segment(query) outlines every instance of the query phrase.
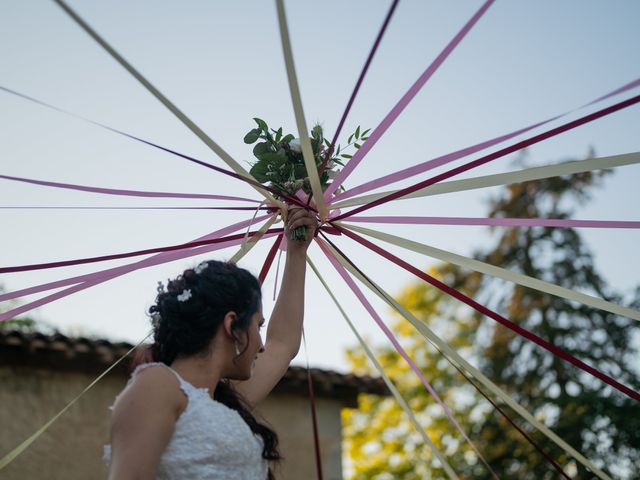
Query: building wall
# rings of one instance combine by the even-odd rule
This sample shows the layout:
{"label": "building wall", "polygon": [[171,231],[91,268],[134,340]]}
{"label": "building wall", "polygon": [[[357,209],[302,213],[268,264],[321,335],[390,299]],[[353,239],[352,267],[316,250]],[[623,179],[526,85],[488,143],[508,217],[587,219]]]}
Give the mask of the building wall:
{"label": "building wall", "polygon": [[[106,478],[107,470],[102,461],[102,448],[108,437],[110,415],[108,408],[124,386],[126,380],[120,375],[114,374],[101,380],[55,423],[30,447],[0,473],[0,477],[7,480],[50,479],[80,480]],[[86,374],[19,367],[0,367],[0,457],[4,455],[28,437],[52,417],[95,378]],[[277,479],[287,480],[315,478],[315,462],[309,402],[301,395],[273,393],[261,406],[260,413],[278,432],[285,461],[277,472]],[[324,478],[331,480],[341,479],[341,434],[340,411],[343,406],[340,401],[320,398],[317,402],[318,419]]]}

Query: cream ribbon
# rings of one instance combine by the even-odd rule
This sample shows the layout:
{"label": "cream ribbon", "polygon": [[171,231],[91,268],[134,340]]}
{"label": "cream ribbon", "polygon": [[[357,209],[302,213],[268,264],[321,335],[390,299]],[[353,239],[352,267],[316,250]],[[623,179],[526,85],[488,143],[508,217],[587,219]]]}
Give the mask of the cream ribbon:
{"label": "cream ribbon", "polygon": [[328,209],[324,199],[316,164],[310,141],[302,104],[293,57],[290,43],[285,11],[283,0],[276,0],[277,11],[281,38],[287,74],[289,85],[296,121],[298,133],[300,139],[303,156],[307,172],[310,182],[314,199],[316,203],[320,217],[322,223],[328,218]]}
{"label": "cream ribbon", "polygon": [[229,261],[231,263],[236,263],[240,261],[257,243],[262,237],[269,228],[277,221],[277,214],[274,214],[271,218],[266,221],[256,234],[251,237],[247,239],[245,235],[245,240],[242,244],[237,252],[233,256]]}
{"label": "cream ribbon", "polygon": [[22,453],[33,443],[59,418],[81,398],[86,393],[133,351],[137,348],[151,336],[153,332],[151,332],[117,360],[95,379],[86,387],[61,410],[38,430],[7,454],[0,460],[0,470],[6,467]]}
{"label": "cream ribbon", "polygon": [[360,335],[324,279],[310,258],[307,256],[307,262],[310,266],[322,284],[356,337],[363,349],[366,355],[382,378],[400,406],[404,411],[417,431],[436,456],[451,479],[458,479],[457,475],[447,461],[445,457],[431,440],[413,413],[409,406],[403,398],[391,380],[386,374],[382,366],[378,361],[373,353]]}
{"label": "cream ribbon", "polygon": [[[239,175],[250,180],[256,181],[254,177],[248,172],[188,117],[181,111],[112,47],[90,26],[72,9],[62,0],[54,0],[67,14],[99,44],[125,69],[135,78],[201,140],[213,151],[231,168]],[[255,185],[250,185],[257,191],[269,200],[280,206],[283,204],[271,196],[271,194]]]}
{"label": "cream ribbon", "polygon": [[470,258],[386,233],[349,224],[343,224],[336,222],[349,229],[406,249],[466,268],[509,281],[527,287],[531,288],[569,300],[578,302],[606,311],[640,321],[640,311],[618,305],[600,298],[588,295],[538,279],[514,272]]}
{"label": "cream ribbon", "polygon": [[[517,183],[551,177],[609,168],[640,163],[640,152],[563,163],[531,168],[506,173],[483,176],[468,179],[437,183],[424,188],[397,199],[397,200],[422,197],[489,187]],[[379,193],[357,197],[332,204],[331,209],[367,204],[399,190],[392,190]]]}
{"label": "cream ribbon", "polygon": [[422,335],[426,339],[439,349],[449,361],[454,361],[483,384],[488,389],[510,407],[567,453],[604,480],[611,480],[611,478],[542,423],[538,421],[525,409],[495,384],[481,372],[463,358],[447,343],[439,337],[423,322],[418,319],[378,285],[366,279],[345,260],[345,259],[328,244],[328,247],[345,268],[360,280],[367,287],[412,324]]}

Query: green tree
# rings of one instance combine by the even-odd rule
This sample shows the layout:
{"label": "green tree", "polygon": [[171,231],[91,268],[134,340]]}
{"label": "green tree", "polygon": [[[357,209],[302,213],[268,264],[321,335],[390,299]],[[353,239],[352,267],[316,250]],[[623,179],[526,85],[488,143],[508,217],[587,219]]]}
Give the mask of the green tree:
{"label": "green tree", "polygon": [[[532,413],[542,419],[563,439],[618,478],[640,478],[640,409],[637,402],[616,391],[502,326],[464,308],[423,283],[415,283],[401,292],[400,301],[420,319],[439,331],[466,357],[474,356],[484,373]],[[462,290],[511,320],[636,390],[640,387],[637,366],[638,322],[487,276],[443,265],[437,268],[439,276],[448,284]],[[465,429],[498,475],[504,478],[539,479],[556,478],[557,474],[529,443],[481,398],[464,384],[460,376],[402,319],[395,326],[404,344],[412,346],[410,352],[439,392],[443,393]],[[534,227],[530,228],[496,228],[491,246],[475,253],[477,259],[572,289],[598,296],[615,303],[640,307],[640,289],[630,298],[625,298],[608,287],[595,268],[592,255],[577,231],[572,229]],[[421,478],[407,468],[407,474],[395,469],[395,465],[412,463],[412,450],[402,450],[408,438],[417,439],[397,407],[389,405],[390,399],[365,399],[366,409],[346,415],[346,446],[354,461],[355,479],[388,478],[378,473],[387,470],[396,478]],[[599,184],[606,172],[588,172],[510,185],[491,201],[490,217],[567,218],[572,216],[575,208],[588,200],[591,189]],[[377,353],[404,396],[421,415],[434,440],[441,439],[452,465],[460,474],[474,478],[491,478],[488,470],[482,467],[424,391],[392,350],[380,348]],[[571,464],[577,478],[593,478],[580,464],[573,463],[558,447],[529,426],[517,420],[544,449],[563,465]],[[375,468],[369,464],[376,436],[382,451],[391,439],[399,445],[390,455],[377,454]],[[354,349],[349,354],[350,361],[360,371],[366,371],[364,357]],[[431,465],[434,479],[443,476]],[[506,409],[513,419],[517,414]]]}

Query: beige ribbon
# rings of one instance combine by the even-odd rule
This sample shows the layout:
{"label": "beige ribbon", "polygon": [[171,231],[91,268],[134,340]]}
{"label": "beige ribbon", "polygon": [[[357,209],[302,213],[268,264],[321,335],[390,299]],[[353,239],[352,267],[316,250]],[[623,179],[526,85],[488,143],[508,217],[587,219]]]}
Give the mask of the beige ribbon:
{"label": "beige ribbon", "polygon": [[274,216],[267,220],[259,230],[254,235],[247,239],[245,236],[245,241],[241,244],[239,249],[228,262],[232,263],[236,263],[240,261],[257,243],[262,237],[265,233],[278,219],[275,213]]}
{"label": "beige ribbon", "polygon": [[640,321],[640,313],[636,310],[615,304],[600,298],[581,293],[541,280],[485,263],[478,260],[455,254],[451,252],[382,232],[348,224],[342,224],[342,226],[403,248],[469,269],[499,278],[569,300],[578,302],[606,311]]}
{"label": "beige ribbon", "polygon": [[[201,140],[213,151],[231,168],[239,175],[251,180],[256,181],[254,177],[248,172],[188,117],[181,111],[111,46],[90,26],[72,9],[62,0],[54,0],[65,12],[101,46],[124,68],[135,78]],[[271,201],[281,206],[282,203],[273,198],[270,193],[254,185],[250,185],[257,191]]]}
{"label": "beige ribbon", "polygon": [[483,384],[489,390],[567,453],[604,480],[612,480],[607,474],[598,468],[590,461],[542,423],[538,421],[525,409],[476,368],[459,355],[451,346],[439,337],[423,322],[418,319],[378,285],[374,282],[370,282],[356,270],[337,252],[329,244],[328,246],[344,267],[360,280],[367,287],[412,324],[422,335],[426,339],[439,349],[449,361],[454,361]]}
{"label": "beige ribbon", "polygon": [[6,467],[22,453],[33,443],[59,418],[81,398],[85,394],[132,352],[137,348],[151,336],[153,332],[151,332],[117,360],[95,379],[60,411],[39,429],[10,452],[0,459],[0,470]]}
{"label": "beige ribbon", "polygon": [[293,57],[290,42],[283,0],[276,0],[281,39],[289,85],[296,121],[298,133],[300,139],[303,156],[314,199],[316,203],[320,217],[322,223],[328,218],[328,209],[324,199],[316,164],[310,141],[302,104]]}
{"label": "beige ribbon", "polygon": [[404,411],[417,431],[438,459],[451,480],[459,478],[447,461],[446,458],[431,440],[415,416],[412,411],[382,367],[371,350],[360,335],[324,279],[310,258],[307,256],[307,262],[310,266],[322,284],[356,337],[363,349],[367,357],[371,362],[395,398],[398,403]]}
{"label": "beige ribbon", "polygon": [[[468,179],[437,183],[424,188],[402,197],[396,200],[422,197],[489,187],[517,183],[551,177],[609,168],[640,163],[640,152],[619,155],[578,161],[573,161],[560,164],[535,167],[507,173],[483,176]],[[341,208],[369,203],[399,190],[392,190],[379,193],[356,197],[332,204],[331,209]]]}

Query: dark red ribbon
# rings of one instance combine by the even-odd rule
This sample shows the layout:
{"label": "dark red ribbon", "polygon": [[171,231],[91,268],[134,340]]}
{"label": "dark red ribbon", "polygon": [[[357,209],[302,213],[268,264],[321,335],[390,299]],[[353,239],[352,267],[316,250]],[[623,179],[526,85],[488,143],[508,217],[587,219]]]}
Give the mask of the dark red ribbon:
{"label": "dark red ribbon", "polygon": [[473,308],[477,311],[493,319],[499,323],[549,351],[559,357],[606,383],[635,400],[640,401],[640,393],[639,393],[573,356],[556,346],[484,306],[462,293],[438,280],[353,232],[342,227],[335,225],[342,233],[420,278]]}
{"label": "dark red ribbon", "polygon": [[[242,239],[246,234],[235,234],[229,236],[213,239],[196,241],[182,244],[175,245],[115,254],[93,257],[71,260],[53,262],[0,268],[0,273],[7,273],[37,270],[67,266],[99,262],[144,255],[165,252],[221,243],[234,240]],[[279,233],[284,232],[283,228],[268,229],[264,234]],[[252,231],[247,235],[249,239],[260,232]]]}
{"label": "dark red ribbon", "polygon": [[447,171],[418,183],[402,189],[337,216],[333,220],[340,220],[369,209],[399,198],[436,183],[472,169],[499,158],[549,138],[582,125],[640,102],[640,95],[638,95],[575,120],[497,151],[465,164]]}
{"label": "dark red ribbon", "polygon": [[[525,439],[563,476],[568,480],[570,480],[570,478],[550,455],[545,452],[533,439],[530,435],[515,423],[513,419],[483,391],[475,381],[470,377],[457,365],[439,349],[437,345],[433,344],[440,354],[495,408],[507,421],[522,434]],[[322,235],[325,241],[329,244],[364,278],[384,297],[386,292],[381,291],[369,277],[346,256],[344,252],[326,237],[326,235]]]}
{"label": "dark red ribbon", "polygon": [[263,283],[271,267],[273,262],[279,246],[282,240],[283,236],[282,234],[277,236],[275,241],[268,253],[264,263],[258,277],[260,284]]}

